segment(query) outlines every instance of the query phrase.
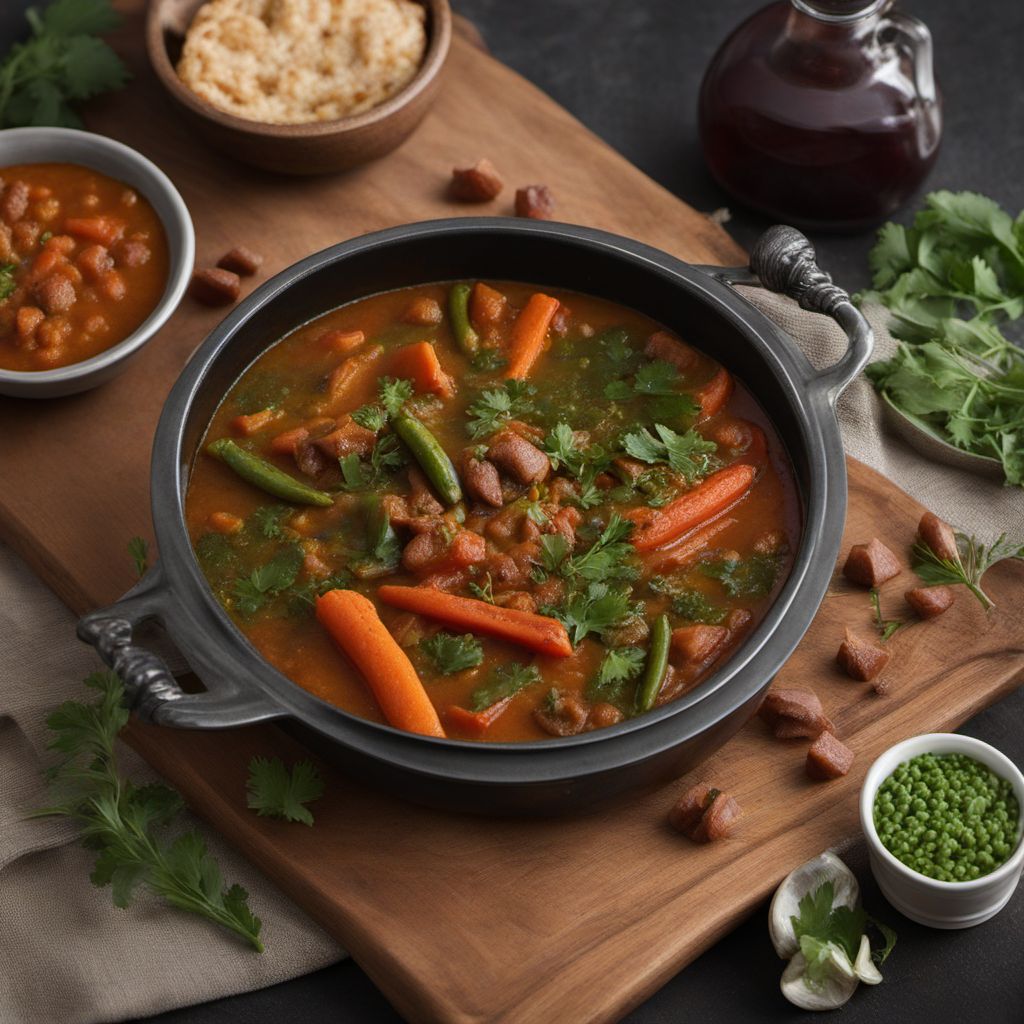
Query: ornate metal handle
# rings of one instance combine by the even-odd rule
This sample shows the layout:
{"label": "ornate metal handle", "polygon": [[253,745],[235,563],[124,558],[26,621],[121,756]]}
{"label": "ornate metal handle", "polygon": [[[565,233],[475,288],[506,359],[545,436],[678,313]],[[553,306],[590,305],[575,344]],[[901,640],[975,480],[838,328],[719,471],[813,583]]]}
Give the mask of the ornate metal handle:
{"label": "ornate metal handle", "polygon": [[78,623],[77,634],[80,640],[95,647],[100,657],[121,679],[125,687],[127,704],[143,720],[162,725],[197,728],[220,728],[241,725],[284,715],[284,711],[259,692],[244,692],[228,681],[221,681],[217,687],[201,693],[188,693],[183,690],[163,659],[153,652],[133,643],[135,628],[144,621],[158,617],[161,597],[165,587],[159,564],[116,604],[85,615]]}
{"label": "ornate metal handle", "polygon": [[853,305],[847,292],[833,283],[830,275],[818,266],[813,245],[801,232],[790,226],[779,225],[769,228],[755,243],[750,256],[750,268],[764,287],[795,299],[803,309],[833,318],[845,332],[850,342],[849,349],[839,362],[817,376],[815,380],[826,388],[830,401],[834,401],[863,368],[870,357],[874,342],[872,330],[860,311]]}

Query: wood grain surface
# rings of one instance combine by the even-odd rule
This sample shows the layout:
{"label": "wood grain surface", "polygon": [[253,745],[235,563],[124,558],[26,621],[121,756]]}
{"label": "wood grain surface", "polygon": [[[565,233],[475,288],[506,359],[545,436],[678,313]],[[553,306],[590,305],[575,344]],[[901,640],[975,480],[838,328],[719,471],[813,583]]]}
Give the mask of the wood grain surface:
{"label": "wood grain surface", "polygon": [[[425,810],[359,788],[325,766],[328,783],[313,830],[257,818],[244,808],[245,767],[252,753],[306,756],[279,728],[269,725],[216,734],[163,730],[132,723],[129,740],[203,815],[348,948],[402,1014],[416,1022],[611,1022],[639,1002],[750,911],[794,864],[857,833],[857,788],[874,755],[906,735],[955,726],[1023,681],[1024,641],[1019,612],[1023,567],[1003,565],[985,581],[1000,607],[988,617],[965,592],[942,620],[900,631],[892,641],[891,691],[885,698],[840,676],[832,661],[845,624],[870,631],[870,609],[865,593],[836,582],[807,637],[780,675],[780,683],[814,686],[858,759],[850,776],[837,782],[812,784],[802,774],[806,743],[778,743],[755,721],[687,779],[600,814],[558,822],[465,819]],[[90,127],[137,147],[166,170],[183,193],[196,223],[200,265],[240,243],[265,253],[267,274],[329,244],[387,225],[464,213],[509,213],[515,186],[542,181],[556,193],[561,219],[620,231],[695,262],[742,263],[743,254],[720,229],[646,178],[533,87],[462,38],[456,38],[439,104],[411,140],[384,161],[341,177],[297,181],[252,171],[212,154],[191,138],[173,116],[142,57],[141,4],[135,2],[116,42],[135,73],[130,88],[91,110]],[[112,601],[133,582],[127,538],[148,531],[148,448],[164,397],[188,356],[221,315],[187,301],[123,377],[91,393],[44,404],[1,398],[0,532],[77,612]],[[922,509],[890,482],[851,460],[847,544],[876,535],[905,553]],[[745,813],[734,839],[697,848],[665,827],[664,815],[676,794],[701,779],[735,794]],[[443,198],[449,170],[485,155],[497,163],[510,187],[490,208],[454,207]],[[882,589],[887,616],[907,615],[901,595],[913,580],[907,572]]]}

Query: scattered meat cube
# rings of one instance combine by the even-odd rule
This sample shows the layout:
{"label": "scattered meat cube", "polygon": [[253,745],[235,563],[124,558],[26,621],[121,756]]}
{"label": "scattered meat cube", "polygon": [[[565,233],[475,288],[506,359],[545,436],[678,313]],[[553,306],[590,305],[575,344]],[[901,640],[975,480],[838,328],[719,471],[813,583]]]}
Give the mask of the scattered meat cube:
{"label": "scattered meat cube", "polygon": [[872,643],[859,638],[847,628],[845,638],[838,651],[836,659],[838,664],[851,678],[861,681],[871,681],[880,673],[890,659],[890,653]]}
{"label": "scattered meat cube", "polygon": [[464,454],[462,465],[462,481],[470,497],[479,502],[498,508],[504,503],[498,470],[490,461],[476,458],[473,449],[467,449]]}
{"label": "scattered meat cube", "polygon": [[412,301],[402,314],[402,320],[407,323],[424,326],[432,326],[440,324],[443,319],[443,312],[439,303],[434,299],[427,296],[419,296]]}
{"label": "scattered meat cube", "polygon": [[809,778],[819,781],[831,780],[847,775],[854,760],[854,753],[831,733],[826,731],[820,734],[808,751],[805,768]]}
{"label": "scattered meat cube", "polygon": [[78,265],[86,277],[93,282],[97,282],[114,267],[114,261],[107,248],[98,244],[86,247],[78,254],[77,261]]}
{"label": "scattered meat cube", "polygon": [[818,696],[813,691],[799,688],[777,688],[769,691],[759,710],[759,715],[772,730],[776,738],[787,739],[800,737],[814,739],[824,731],[834,731],[832,724],[825,714]]}
{"label": "scattered meat cube", "polygon": [[251,276],[256,274],[263,262],[263,256],[244,246],[232,248],[217,261],[217,267],[241,276]]}
{"label": "scattered meat cube", "polygon": [[520,483],[525,484],[542,482],[549,474],[551,466],[548,456],[538,448],[511,430],[506,430],[500,434],[488,448],[488,459]]}
{"label": "scattered meat cube", "polygon": [[705,784],[698,784],[686,792],[669,812],[668,819],[670,826],[698,843],[706,843],[725,838],[741,815],[741,810],[735,799]]}
{"label": "scattered meat cube", "polygon": [[587,722],[588,710],[582,699],[576,694],[553,691],[532,713],[537,724],[551,735],[562,737],[577,734],[583,730]]}
{"label": "scattered meat cube", "polygon": [[407,471],[407,476],[410,488],[408,503],[411,511],[420,516],[434,516],[439,515],[444,511],[444,507],[435,497],[425,476],[418,467],[410,465]]}
{"label": "scattered meat cube", "polygon": [[461,169],[454,167],[449,192],[451,198],[464,202],[487,202],[495,198],[503,189],[504,183],[491,161],[486,158],[482,158],[472,167]]}
{"label": "scattered meat cube", "polygon": [[304,440],[295,445],[293,455],[297,466],[303,474],[314,478],[320,475],[327,467],[327,458],[315,444],[308,440]]}
{"label": "scattered meat cube", "polygon": [[472,323],[479,329],[497,325],[503,319],[509,302],[504,294],[482,282],[477,282],[474,286],[470,296],[469,307],[469,313]]}
{"label": "scattered meat cube", "polygon": [[701,664],[719,650],[728,638],[729,630],[726,626],[697,624],[678,628],[672,631],[671,645],[672,651],[678,655],[682,661],[692,664]]}
{"label": "scattered meat cube", "polygon": [[920,538],[940,558],[955,562],[959,562],[959,554],[954,531],[951,526],[928,510],[922,517],[919,524],[918,531]]}
{"label": "scattered meat cube", "polygon": [[515,198],[515,212],[516,216],[534,219],[552,219],[555,211],[555,201],[549,188],[544,185],[531,185],[517,190]]}
{"label": "scattered meat cube", "polygon": [[362,426],[350,418],[342,424],[338,428],[313,442],[324,454],[331,458],[339,458],[346,455],[353,454],[368,456],[375,447],[377,435],[372,431]]}
{"label": "scattered meat cube", "polygon": [[939,585],[935,586],[914,588],[905,592],[905,598],[917,614],[923,619],[931,619],[936,617],[949,609],[955,601],[955,594],[949,586]]}
{"label": "scattered meat cube", "polygon": [[512,591],[501,594],[495,595],[494,602],[499,606],[515,610],[533,613],[537,611],[537,603],[533,595],[526,591]]}
{"label": "scattered meat cube", "polygon": [[349,355],[364,344],[365,338],[364,332],[360,330],[347,330],[333,329],[325,332],[317,339],[319,345],[330,352],[343,355]]}
{"label": "scattered meat cube", "polygon": [[873,538],[868,544],[853,545],[843,568],[843,574],[853,582],[869,588],[874,588],[899,574],[902,568],[895,554],[877,538]]}
{"label": "scattered meat cube", "polygon": [[227,305],[235,302],[239,297],[241,289],[240,279],[236,273],[219,268],[205,268],[194,271],[189,290],[193,298],[202,304],[212,306]]}

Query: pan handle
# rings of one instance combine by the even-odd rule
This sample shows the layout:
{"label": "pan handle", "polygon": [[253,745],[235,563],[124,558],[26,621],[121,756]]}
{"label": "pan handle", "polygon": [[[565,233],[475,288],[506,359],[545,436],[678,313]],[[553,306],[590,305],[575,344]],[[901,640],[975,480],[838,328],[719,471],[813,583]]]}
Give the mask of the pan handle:
{"label": "pan handle", "polygon": [[260,692],[243,692],[236,684],[222,680],[213,688],[195,694],[184,691],[164,661],[157,654],[133,643],[135,627],[148,620],[159,619],[162,595],[167,592],[162,572],[158,563],[137,585],[112,606],[91,612],[78,620],[77,633],[80,640],[95,647],[102,661],[116,673],[124,684],[127,704],[142,720],[156,724],[187,728],[224,728],[248,724],[284,715],[285,711]]}
{"label": "pan handle", "polygon": [[803,309],[828,316],[835,320],[850,341],[847,351],[837,363],[814,376],[814,385],[824,388],[832,404],[866,365],[872,353],[874,342],[872,329],[860,311],[853,305],[847,292],[833,283],[830,274],[819,267],[813,245],[802,232],[788,225],[774,225],[761,235],[751,250],[748,270],[718,270],[715,275],[731,284],[758,285],[796,300]]}

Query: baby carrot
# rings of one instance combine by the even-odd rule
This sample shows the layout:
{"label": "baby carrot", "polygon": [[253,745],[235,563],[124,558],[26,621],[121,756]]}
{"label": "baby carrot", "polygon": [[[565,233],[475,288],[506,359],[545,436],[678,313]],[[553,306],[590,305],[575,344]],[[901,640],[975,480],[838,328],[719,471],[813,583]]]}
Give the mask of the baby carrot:
{"label": "baby carrot", "polygon": [[534,293],[520,313],[513,326],[509,343],[509,364],[503,376],[508,379],[524,379],[528,377],[533,365],[541,354],[550,323],[559,305],[559,300],[541,293]]}
{"label": "baby carrot", "polygon": [[714,376],[693,394],[701,409],[698,422],[706,420],[713,416],[723,408],[731,395],[733,388],[733,380],[728,371],[720,367]]}
{"label": "baby carrot", "polygon": [[253,413],[236,416],[231,422],[232,429],[238,434],[244,436],[250,436],[264,429],[283,415],[281,410],[270,408],[266,408]]}
{"label": "baby carrot", "polygon": [[433,345],[427,340],[402,347],[394,353],[390,366],[390,372],[394,377],[412,379],[417,392],[431,392],[443,398],[451,398],[455,392],[454,380],[442,369]]}
{"label": "baby carrot", "polygon": [[736,519],[729,517],[721,517],[696,530],[677,545],[668,550],[664,558],[656,564],[655,570],[660,573],[685,567],[697,558],[709,545],[711,540],[719,533],[736,523]]}
{"label": "baby carrot", "polygon": [[335,589],[318,598],[316,604],[316,617],[338,646],[351,660],[364,676],[388,723],[398,729],[430,736],[441,737],[445,735],[436,711],[409,659],[381,621],[372,603],[356,591]]}
{"label": "baby carrot", "polygon": [[544,654],[566,657],[574,652],[565,627],[555,619],[529,612],[495,606],[480,600],[458,596],[430,588],[388,585],[378,588],[377,596],[384,603],[472,632],[493,636]]}
{"label": "baby carrot", "polygon": [[643,508],[631,510],[625,515],[638,525],[630,539],[638,551],[648,551],[659,547],[714,518],[744,496],[752,485],[756,476],[756,468],[745,464],[733,464],[711,475],[696,487],[660,509]]}
{"label": "baby carrot", "polygon": [[493,704],[479,712],[474,712],[457,705],[450,706],[446,713],[449,723],[456,726],[463,731],[478,735],[482,735],[500,716],[511,703],[512,697],[507,697],[497,701]]}

